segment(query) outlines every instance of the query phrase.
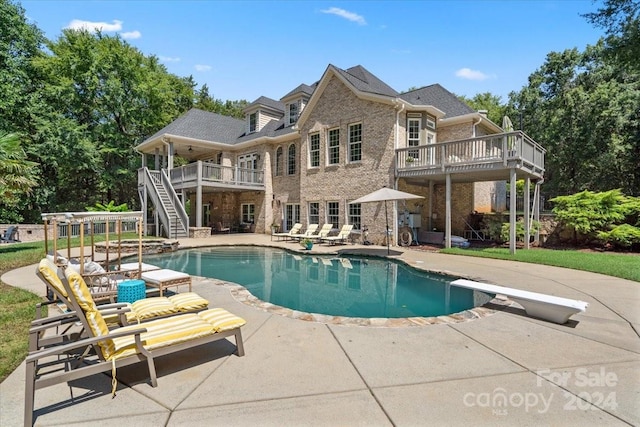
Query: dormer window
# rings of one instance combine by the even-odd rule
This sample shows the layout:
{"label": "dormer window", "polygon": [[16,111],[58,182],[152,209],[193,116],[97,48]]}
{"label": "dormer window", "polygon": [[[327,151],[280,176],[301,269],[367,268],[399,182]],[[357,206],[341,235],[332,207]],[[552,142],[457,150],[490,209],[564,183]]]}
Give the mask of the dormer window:
{"label": "dormer window", "polygon": [[297,121],[299,112],[299,107],[298,102],[294,102],[287,105],[288,121],[288,125],[292,125],[293,124]]}
{"label": "dormer window", "polygon": [[256,131],[257,123],[257,112],[249,115],[249,133],[255,132]]}

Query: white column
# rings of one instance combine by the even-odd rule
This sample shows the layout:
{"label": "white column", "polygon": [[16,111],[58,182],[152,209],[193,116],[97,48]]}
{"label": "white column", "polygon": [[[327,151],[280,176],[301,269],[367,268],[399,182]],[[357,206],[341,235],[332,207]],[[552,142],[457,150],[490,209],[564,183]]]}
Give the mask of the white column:
{"label": "white column", "polygon": [[516,203],[517,199],[516,188],[516,172],[515,168],[510,168],[510,208],[509,206],[510,213],[510,231],[509,235],[510,245],[510,253],[515,255],[516,249]]}
{"label": "white column", "polygon": [[530,249],[530,230],[531,226],[530,219],[530,177],[525,178],[524,195],[524,249]]}
{"label": "white column", "polygon": [[203,168],[202,161],[198,160],[197,163],[197,177],[196,200],[196,227],[202,227],[202,170]]}
{"label": "white column", "polygon": [[446,202],[445,225],[445,248],[451,248],[451,185],[452,187],[451,180],[451,176],[448,172],[446,175]]}
{"label": "white column", "polygon": [[[540,193],[541,181],[539,180],[535,182],[534,201],[534,220],[538,224],[540,224],[540,207],[541,197]],[[540,238],[540,229],[541,228],[537,227],[535,233],[535,240],[539,246],[541,245]]]}
{"label": "white column", "polygon": [[434,196],[433,198],[434,188],[434,181],[430,179],[429,183],[429,187],[428,212],[428,230],[429,232],[433,230],[432,222],[433,220],[433,202]]}

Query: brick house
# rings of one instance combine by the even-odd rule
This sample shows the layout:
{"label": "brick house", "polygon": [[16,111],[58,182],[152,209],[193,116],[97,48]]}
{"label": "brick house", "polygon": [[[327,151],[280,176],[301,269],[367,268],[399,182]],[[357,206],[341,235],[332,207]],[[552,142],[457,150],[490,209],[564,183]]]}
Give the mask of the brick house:
{"label": "brick house", "polygon": [[[380,245],[386,237],[383,204],[349,204],[352,200],[385,186],[424,196],[422,200],[389,203],[393,237],[412,215],[416,231],[427,232],[435,229],[445,232],[448,246],[452,234],[464,235],[468,214],[502,209],[505,181],[509,181],[515,195],[515,179],[525,179],[525,187],[542,184],[544,170],[544,149],[521,131],[506,132],[480,112],[475,111],[437,83],[405,93],[398,93],[363,67],[357,66],[344,70],[330,64],[318,82],[311,85],[301,84],[278,100],[261,97],[244,108],[245,120],[240,120],[195,109],[189,111],[136,147],[144,159],[139,174],[139,188],[143,209],[152,211],[157,234],[180,237],[220,226],[268,234],[273,223],[288,231],[293,223],[331,223],[337,228],[344,224],[354,224],[354,229],[369,228],[368,240]],[[515,198],[512,198],[511,215],[515,223]],[[188,216],[184,208],[187,200],[191,208]],[[185,164],[178,166],[176,156]]]}

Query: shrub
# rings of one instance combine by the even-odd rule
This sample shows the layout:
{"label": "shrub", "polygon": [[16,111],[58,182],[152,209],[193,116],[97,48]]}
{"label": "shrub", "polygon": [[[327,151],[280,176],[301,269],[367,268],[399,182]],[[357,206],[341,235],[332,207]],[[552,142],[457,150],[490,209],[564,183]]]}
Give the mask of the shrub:
{"label": "shrub", "polygon": [[[523,241],[525,232],[524,227],[524,221],[525,220],[521,219],[516,222],[516,240],[520,240]],[[502,241],[509,241],[510,225],[508,222],[502,224],[500,238],[501,236]],[[540,223],[537,221],[532,221],[530,225],[530,235],[533,235],[540,227]]]}
{"label": "shrub", "polygon": [[640,228],[627,224],[622,224],[615,227],[609,231],[599,231],[597,234],[597,238],[606,244],[611,244],[617,246],[628,248],[636,244],[640,244]]}

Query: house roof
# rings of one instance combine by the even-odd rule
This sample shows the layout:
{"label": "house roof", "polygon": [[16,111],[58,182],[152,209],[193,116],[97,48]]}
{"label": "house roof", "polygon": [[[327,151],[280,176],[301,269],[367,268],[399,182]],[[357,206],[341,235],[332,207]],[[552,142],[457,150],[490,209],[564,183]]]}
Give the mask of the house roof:
{"label": "house roof", "polygon": [[285,119],[283,118],[279,120],[272,120],[267,123],[260,131],[247,134],[243,134],[233,143],[240,143],[245,142],[264,137],[275,137],[284,135],[289,134],[295,132],[292,126],[285,126]]}
{"label": "house roof", "polygon": [[300,93],[311,96],[317,85],[317,82],[310,86],[305,84],[301,84],[297,87],[282,97],[281,100],[285,99],[293,95]]}
{"label": "house roof", "polygon": [[333,66],[332,67],[354,86],[359,91],[377,94],[394,97],[399,93],[389,86],[360,65],[358,65],[345,70],[343,70],[337,67]]}
{"label": "house roof", "polygon": [[445,113],[447,118],[459,116],[475,112],[475,110],[462,101],[455,95],[444,88],[439,84],[435,84],[398,95],[400,98],[414,105],[431,105],[441,110]]}
{"label": "house roof", "polygon": [[245,130],[245,121],[230,117],[194,108],[192,108],[156,133],[145,140],[142,144],[155,139],[162,135],[167,134],[178,135],[184,137],[222,143],[232,144],[236,142],[239,136],[243,134]]}
{"label": "house roof", "polygon": [[282,113],[284,113],[285,109],[285,105],[281,102],[264,96],[260,96],[260,97],[248,105],[242,110],[245,112],[250,111],[256,107],[261,106],[267,107]]}

